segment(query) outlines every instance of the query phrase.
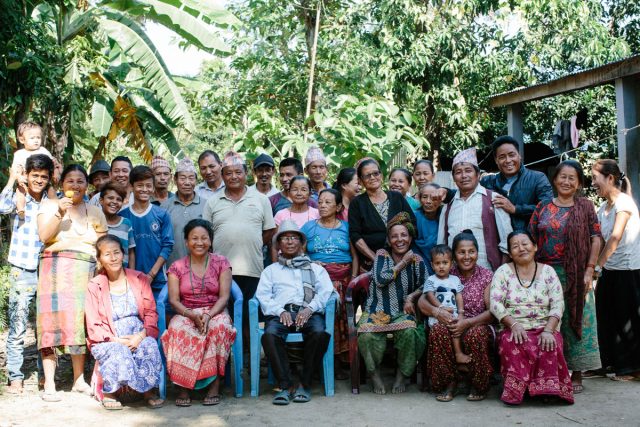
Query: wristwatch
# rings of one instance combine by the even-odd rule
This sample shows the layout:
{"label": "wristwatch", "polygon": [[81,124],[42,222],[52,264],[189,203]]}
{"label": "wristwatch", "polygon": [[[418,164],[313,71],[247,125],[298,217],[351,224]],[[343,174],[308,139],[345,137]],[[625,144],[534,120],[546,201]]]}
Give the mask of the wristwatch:
{"label": "wristwatch", "polygon": [[594,269],[594,276],[596,277],[600,277],[602,273],[602,267],[600,265],[596,265]]}

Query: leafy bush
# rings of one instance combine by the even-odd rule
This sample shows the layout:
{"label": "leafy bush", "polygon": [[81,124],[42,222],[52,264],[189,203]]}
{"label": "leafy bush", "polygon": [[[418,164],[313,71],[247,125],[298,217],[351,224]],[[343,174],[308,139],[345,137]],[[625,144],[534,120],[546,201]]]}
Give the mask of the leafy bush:
{"label": "leafy bush", "polygon": [[0,249],[0,325],[0,332],[3,332],[6,328],[8,324],[8,311],[7,313],[9,294],[9,281],[10,267],[6,260],[7,260],[8,250],[8,245],[4,244]]}

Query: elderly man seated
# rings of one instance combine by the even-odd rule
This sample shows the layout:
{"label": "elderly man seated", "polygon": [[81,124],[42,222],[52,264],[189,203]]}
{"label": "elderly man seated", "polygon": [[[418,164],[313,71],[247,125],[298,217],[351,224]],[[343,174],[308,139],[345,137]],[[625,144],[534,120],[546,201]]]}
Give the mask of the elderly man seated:
{"label": "elderly man seated", "polygon": [[[294,402],[308,402],[311,398],[310,389],[313,371],[320,363],[329,343],[330,335],[325,332],[324,310],[333,290],[332,283],[325,269],[311,261],[304,253],[306,238],[293,221],[286,220],[281,223],[278,233],[274,237],[274,245],[280,252],[278,263],[268,266],[261,275],[256,294],[265,317],[265,330],[262,340],[263,347],[280,389],[273,399],[275,405],[287,405],[292,397]],[[300,331],[304,337],[304,354],[300,382],[296,390],[293,382],[285,343],[288,333]]]}

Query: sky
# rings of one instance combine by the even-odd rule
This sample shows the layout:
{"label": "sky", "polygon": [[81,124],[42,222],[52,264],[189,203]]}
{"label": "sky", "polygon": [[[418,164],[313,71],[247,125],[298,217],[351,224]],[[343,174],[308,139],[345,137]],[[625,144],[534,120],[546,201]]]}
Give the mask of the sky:
{"label": "sky", "polygon": [[149,21],[146,25],[147,34],[158,50],[170,71],[174,75],[188,76],[192,77],[198,74],[201,65],[204,60],[215,58],[213,56],[194,47],[190,47],[185,50],[179,46],[179,37],[172,32],[161,25]]}
{"label": "sky", "polygon": [[[197,74],[203,61],[214,58],[215,57],[194,47],[184,49],[179,46],[179,37],[172,32],[161,25],[148,21],[146,25],[147,34],[156,47],[172,74],[177,75],[193,77]],[[228,0],[202,0],[220,7],[224,7]]]}

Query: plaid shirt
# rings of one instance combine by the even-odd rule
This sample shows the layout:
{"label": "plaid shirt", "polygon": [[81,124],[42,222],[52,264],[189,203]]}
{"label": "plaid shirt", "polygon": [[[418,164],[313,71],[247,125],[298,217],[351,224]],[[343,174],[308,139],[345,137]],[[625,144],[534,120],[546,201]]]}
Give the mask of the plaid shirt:
{"label": "plaid shirt", "polygon": [[[40,207],[40,203],[27,194],[26,198],[25,215],[24,219],[20,219],[16,212],[15,194],[12,188],[5,188],[0,195],[0,214],[13,215],[13,229],[8,258],[8,262],[15,266],[29,270],[35,270],[38,268],[39,256],[43,243],[40,241],[37,228],[37,214]],[[41,201],[47,199],[46,190]]]}

